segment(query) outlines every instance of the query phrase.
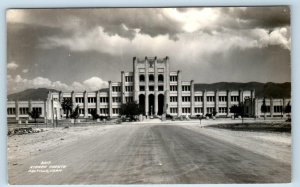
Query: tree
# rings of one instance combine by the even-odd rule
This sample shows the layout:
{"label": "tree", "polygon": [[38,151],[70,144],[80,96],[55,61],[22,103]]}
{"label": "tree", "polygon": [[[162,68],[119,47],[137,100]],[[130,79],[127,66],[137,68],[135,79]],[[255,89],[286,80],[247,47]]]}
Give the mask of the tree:
{"label": "tree", "polygon": [[69,114],[71,114],[73,107],[73,102],[71,98],[64,98],[61,104],[62,108],[66,114],[66,118],[69,118]]}
{"label": "tree", "polygon": [[230,107],[230,112],[233,113],[234,113],[234,119],[235,119],[239,112],[239,107],[236,105],[234,105]]}
{"label": "tree", "polygon": [[80,114],[79,113],[79,105],[77,105],[74,111],[71,113],[70,118],[73,119],[74,119],[74,126],[77,118],[78,119]]}
{"label": "tree", "polygon": [[96,120],[101,117],[97,114],[97,110],[96,109],[92,109],[94,110],[91,110],[90,114],[92,115],[93,120]]}
{"label": "tree", "polygon": [[263,102],[261,108],[261,112],[264,113],[264,121],[266,117],[267,108],[265,98],[263,98]]}
{"label": "tree", "polygon": [[143,111],[137,103],[133,102],[127,102],[129,103],[122,104],[120,114],[130,118],[130,120],[134,120],[136,115],[142,114]]}
{"label": "tree", "polygon": [[289,101],[285,108],[285,113],[288,113],[288,120],[292,119],[290,118],[291,108],[290,101]]}
{"label": "tree", "polygon": [[37,120],[40,116],[41,114],[38,110],[34,110],[34,109],[30,112],[28,112],[28,115],[32,118],[33,118],[36,125],[37,125]]}

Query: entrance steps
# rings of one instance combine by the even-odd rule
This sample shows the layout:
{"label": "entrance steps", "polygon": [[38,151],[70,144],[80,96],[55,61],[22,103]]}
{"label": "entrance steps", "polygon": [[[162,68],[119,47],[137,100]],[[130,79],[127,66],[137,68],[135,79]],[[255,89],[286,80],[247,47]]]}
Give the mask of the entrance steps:
{"label": "entrance steps", "polygon": [[161,123],[161,119],[157,118],[154,118],[150,119],[152,118],[145,119],[144,117],[144,120],[138,123]]}

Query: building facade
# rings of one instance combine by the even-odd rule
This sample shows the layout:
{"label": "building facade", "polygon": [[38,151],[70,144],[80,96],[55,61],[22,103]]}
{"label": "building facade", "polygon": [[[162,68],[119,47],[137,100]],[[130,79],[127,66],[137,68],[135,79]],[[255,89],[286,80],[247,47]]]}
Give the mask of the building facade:
{"label": "building facade", "polygon": [[[138,103],[143,110],[144,116],[160,116],[163,114],[169,114],[175,116],[192,116],[210,114],[216,111],[218,117],[229,117],[233,115],[230,111],[230,107],[241,103],[245,103],[245,114],[250,117],[261,116],[260,108],[262,103],[262,99],[255,98],[255,90],[207,90],[195,91],[193,80],[187,81],[183,80],[181,71],[170,71],[170,64],[168,56],[164,58],[148,57],[141,59],[133,57],[133,71],[129,72],[121,72],[121,78],[120,82],[113,82],[109,81],[109,89],[90,92],[49,92],[48,97],[45,101],[8,101],[7,106],[8,117],[17,118],[28,116],[27,112],[35,108],[41,111],[41,117],[48,119],[64,118],[65,115],[60,104],[63,100],[68,98],[72,100],[75,106],[79,106],[80,117],[85,118],[89,118],[92,110],[96,110],[99,115],[112,117],[118,117],[120,113],[121,105],[125,103],[132,102]],[[284,108],[291,99],[267,99],[266,103],[269,107],[269,116],[275,116],[283,114]]]}

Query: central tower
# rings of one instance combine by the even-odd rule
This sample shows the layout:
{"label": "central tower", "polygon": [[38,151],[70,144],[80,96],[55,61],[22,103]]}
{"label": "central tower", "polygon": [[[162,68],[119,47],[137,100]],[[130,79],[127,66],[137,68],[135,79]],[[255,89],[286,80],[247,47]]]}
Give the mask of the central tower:
{"label": "central tower", "polygon": [[134,97],[134,101],[138,103],[144,110],[144,114],[150,116],[154,116],[161,115],[164,113],[168,113],[169,93],[170,85],[169,74],[170,76],[169,63],[169,58],[167,57],[160,59],[156,57],[146,57],[143,59],[139,59],[135,57],[133,59],[133,67]]}

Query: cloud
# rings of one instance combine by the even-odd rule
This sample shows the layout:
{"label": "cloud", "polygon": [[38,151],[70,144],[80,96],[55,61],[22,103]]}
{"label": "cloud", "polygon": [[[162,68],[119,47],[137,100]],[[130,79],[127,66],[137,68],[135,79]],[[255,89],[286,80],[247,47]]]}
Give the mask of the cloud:
{"label": "cloud", "polygon": [[18,63],[17,65],[15,61],[13,61],[7,64],[7,69],[10,70],[14,70],[18,68],[19,67]]}
{"label": "cloud", "polygon": [[288,27],[275,28],[270,34],[269,30],[261,28],[251,29],[244,29],[239,31],[228,29],[222,31],[215,31],[211,33],[200,31],[196,31],[191,34],[181,33],[183,34],[178,34],[178,40],[175,41],[169,38],[168,35],[161,35],[154,37],[145,34],[137,33],[135,38],[131,40],[117,35],[113,35],[111,36],[104,32],[103,28],[99,26],[99,27],[83,34],[78,33],[68,37],[61,37],[55,36],[46,38],[42,40],[40,45],[44,48],[49,49],[63,47],[68,50],[84,52],[85,51],[96,51],[107,54],[121,56],[124,54],[130,54],[142,56],[163,56],[171,54],[176,59],[179,61],[185,61],[188,56],[190,58],[189,62],[193,62],[193,59],[203,59],[204,56],[214,55],[216,53],[224,53],[233,48],[246,49],[267,47],[270,45],[279,45],[286,49],[290,49],[290,38],[288,34],[290,28]]}
{"label": "cloud", "polygon": [[24,73],[28,73],[30,71],[27,69],[23,69],[22,72]]}
{"label": "cloud", "polygon": [[21,91],[26,89],[33,88],[48,88],[65,91],[85,91],[83,90],[89,91],[93,91],[108,87],[108,82],[105,81],[98,77],[92,77],[82,82],[74,82],[70,85],[65,84],[60,81],[51,81],[50,79],[42,77],[37,77],[33,79],[28,79],[24,78],[20,75],[18,75],[14,77],[10,75],[7,75],[8,93],[13,93]]}

